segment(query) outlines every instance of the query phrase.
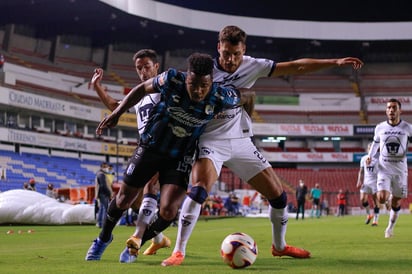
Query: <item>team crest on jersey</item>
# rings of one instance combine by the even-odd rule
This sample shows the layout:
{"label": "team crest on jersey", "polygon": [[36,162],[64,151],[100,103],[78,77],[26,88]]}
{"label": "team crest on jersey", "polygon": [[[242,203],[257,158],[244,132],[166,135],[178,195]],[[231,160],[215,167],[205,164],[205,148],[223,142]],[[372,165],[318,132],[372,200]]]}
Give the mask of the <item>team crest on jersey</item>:
{"label": "team crest on jersey", "polygon": [[175,126],[176,127],[172,127],[172,130],[173,134],[180,138],[186,137],[192,135],[186,131],[183,127]]}
{"label": "team crest on jersey", "polygon": [[214,112],[214,106],[210,105],[206,105],[205,109],[205,113],[208,115],[212,115]]}

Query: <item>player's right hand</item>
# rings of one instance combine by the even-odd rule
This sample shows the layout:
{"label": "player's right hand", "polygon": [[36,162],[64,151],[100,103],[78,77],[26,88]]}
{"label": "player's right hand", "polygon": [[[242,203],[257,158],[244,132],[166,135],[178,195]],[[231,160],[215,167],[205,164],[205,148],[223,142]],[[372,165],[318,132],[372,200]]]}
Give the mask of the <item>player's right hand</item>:
{"label": "player's right hand", "polygon": [[100,82],[103,76],[103,69],[99,68],[96,68],[94,71],[94,73],[90,82],[89,83],[88,87],[90,90],[91,86],[93,86],[98,82]]}

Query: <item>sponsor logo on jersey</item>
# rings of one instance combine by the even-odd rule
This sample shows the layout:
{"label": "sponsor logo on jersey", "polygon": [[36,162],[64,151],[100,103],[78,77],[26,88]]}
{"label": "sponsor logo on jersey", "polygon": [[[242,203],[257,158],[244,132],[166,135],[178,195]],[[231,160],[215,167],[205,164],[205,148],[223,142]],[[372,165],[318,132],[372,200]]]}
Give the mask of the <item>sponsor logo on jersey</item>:
{"label": "sponsor logo on jersey", "polygon": [[127,175],[131,175],[133,172],[135,168],[135,165],[134,164],[130,164],[127,168],[126,173]]}
{"label": "sponsor logo on jersey", "polygon": [[186,131],[183,127],[176,126],[172,126],[170,123],[169,125],[171,128],[174,135],[180,138],[187,137],[187,136],[191,136],[191,133]]}

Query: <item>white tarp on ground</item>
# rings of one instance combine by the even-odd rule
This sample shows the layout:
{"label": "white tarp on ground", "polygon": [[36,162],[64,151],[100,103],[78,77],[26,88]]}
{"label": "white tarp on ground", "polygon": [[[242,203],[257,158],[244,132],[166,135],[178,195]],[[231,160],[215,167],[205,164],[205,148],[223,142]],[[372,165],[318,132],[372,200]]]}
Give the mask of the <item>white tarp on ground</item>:
{"label": "white tarp on ground", "polygon": [[0,193],[0,224],[47,224],[51,225],[70,224],[80,224],[95,223],[94,214],[94,206],[86,204],[73,205],[60,202],[45,195],[34,191],[22,190],[11,190]]}

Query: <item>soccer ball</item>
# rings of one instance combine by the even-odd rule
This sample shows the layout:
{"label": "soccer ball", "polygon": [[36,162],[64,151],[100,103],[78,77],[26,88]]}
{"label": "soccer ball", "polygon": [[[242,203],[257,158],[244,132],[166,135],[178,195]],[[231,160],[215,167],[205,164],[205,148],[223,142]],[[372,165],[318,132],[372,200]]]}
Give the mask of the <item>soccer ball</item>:
{"label": "soccer ball", "polygon": [[252,237],[242,232],[239,232],[228,235],[222,242],[220,252],[224,262],[233,268],[243,268],[247,267],[251,265],[255,262],[258,252],[257,244]]}

